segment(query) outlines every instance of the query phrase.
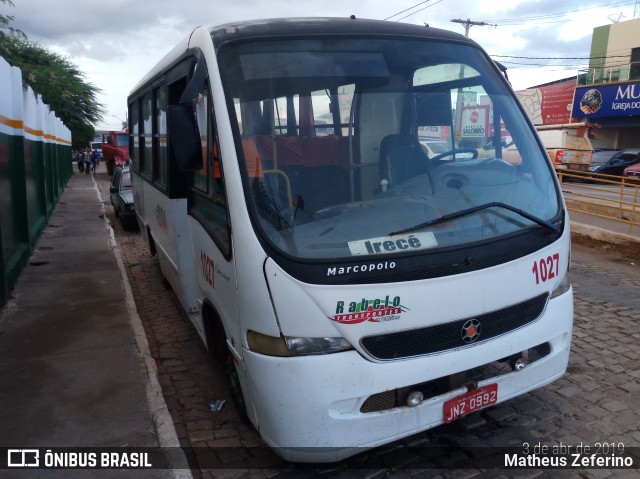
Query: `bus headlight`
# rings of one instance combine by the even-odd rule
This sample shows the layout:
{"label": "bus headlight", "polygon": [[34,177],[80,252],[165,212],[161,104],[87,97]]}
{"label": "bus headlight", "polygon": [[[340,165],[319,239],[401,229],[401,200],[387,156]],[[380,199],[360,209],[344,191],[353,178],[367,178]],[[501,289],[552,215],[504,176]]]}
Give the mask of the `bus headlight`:
{"label": "bus headlight", "polygon": [[352,349],[352,346],[344,338],[338,337],[313,338],[297,337],[285,337],[288,348],[292,356],[328,354]]}
{"label": "bus headlight", "polygon": [[315,338],[295,337],[274,337],[266,335],[253,331],[248,331],[247,338],[249,347],[252,351],[262,354],[273,356],[298,356],[328,354],[353,349],[351,345],[344,338],[338,337]]}
{"label": "bus headlight", "polygon": [[552,299],[561,295],[565,293],[570,289],[571,285],[567,276],[565,275],[564,277],[552,292],[551,295],[551,299]]}
{"label": "bus headlight", "polygon": [[248,331],[247,336],[248,345],[250,350],[260,354],[263,354],[273,356],[290,356],[290,354],[283,336],[275,337],[252,331]]}

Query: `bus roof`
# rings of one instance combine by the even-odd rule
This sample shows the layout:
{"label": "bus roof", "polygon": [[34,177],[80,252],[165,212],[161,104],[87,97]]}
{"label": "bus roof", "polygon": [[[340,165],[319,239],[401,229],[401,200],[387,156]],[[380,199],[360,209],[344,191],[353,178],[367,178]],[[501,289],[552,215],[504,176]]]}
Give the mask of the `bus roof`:
{"label": "bus roof", "polygon": [[389,21],[351,18],[285,18],[245,21],[209,27],[216,49],[220,46],[229,41],[265,39],[270,38],[328,36],[342,37],[347,36],[386,36],[384,35],[411,37],[441,39],[470,43],[476,43],[462,35],[445,30],[423,26]]}
{"label": "bus roof", "polygon": [[318,36],[350,37],[355,36],[384,36],[441,40],[465,43],[476,46],[476,42],[456,33],[442,29],[390,21],[335,17],[329,18],[299,17],[249,20],[197,28],[177,45],[148,72],[131,90],[132,94],[143,88],[149,80],[164,71],[194,47],[192,40],[196,31],[204,28],[209,32],[216,50],[227,43],[250,40],[263,40],[271,38],[312,38]]}

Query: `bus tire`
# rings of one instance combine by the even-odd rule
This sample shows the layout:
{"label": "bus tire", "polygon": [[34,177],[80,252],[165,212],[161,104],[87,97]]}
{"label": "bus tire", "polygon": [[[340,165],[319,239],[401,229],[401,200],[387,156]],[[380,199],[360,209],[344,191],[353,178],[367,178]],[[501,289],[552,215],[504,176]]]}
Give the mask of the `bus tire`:
{"label": "bus tire", "polygon": [[149,226],[145,226],[145,230],[147,235],[147,239],[149,248],[149,253],[153,256],[157,256],[157,250],[156,246],[155,241],[152,234],[151,233]]}
{"label": "bus tire", "polygon": [[207,343],[207,348],[212,358],[223,368],[223,372],[226,380],[228,389],[232,400],[240,418],[245,424],[253,428],[253,425],[249,419],[247,413],[246,405],[236,369],[231,352],[228,350],[226,334],[224,328],[220,319],[210,307],[205,305],[203,309],[203,317]]}
{"label": "bus tire", "polygon": [[172,290],[172,287],[170,283],[162,271],[158,254],[155,255],[156,259],[156,264],[158,268],[158,270],[163,287],[167,290]]}
{"label": "bus tire", "polygon": [[253,428],[253,425],[248,417],[246,405],[236,369],[231,353],[228,353],[223,366],[228,388],[232,398],[235,407],[242,422]]}

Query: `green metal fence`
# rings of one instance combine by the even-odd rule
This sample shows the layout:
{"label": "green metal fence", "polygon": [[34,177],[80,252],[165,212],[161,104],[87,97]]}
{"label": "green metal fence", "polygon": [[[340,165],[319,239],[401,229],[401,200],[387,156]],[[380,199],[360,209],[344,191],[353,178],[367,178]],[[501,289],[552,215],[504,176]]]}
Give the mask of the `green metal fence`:
{"label": "green metal fence", "polygon": [[10,292],[34,249],[36,242],[47,223],[48,218],[72,174],[71,134],[67,128],[30,88],[23,89],[21,72],[18,68],[12,67],[0,56],[0,306],[4,305]]}

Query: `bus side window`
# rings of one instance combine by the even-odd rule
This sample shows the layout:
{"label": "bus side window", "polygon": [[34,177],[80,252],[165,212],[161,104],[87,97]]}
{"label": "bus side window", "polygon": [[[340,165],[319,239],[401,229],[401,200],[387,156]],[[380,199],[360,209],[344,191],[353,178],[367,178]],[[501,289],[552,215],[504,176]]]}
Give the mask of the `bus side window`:
{"label": "bus side window", "polygon": [[154,148],[156,152],[154,170],[154,181],[161,186],[166,188],[167,184],[168,170],[168,156],[167,139],[166,116],[166,112],[168,104],[167,97],[167,87],[163,85],[155,89],[154,95],[155,105],[155,119]]}
{"label": "bus side window", "polygon": [[[139,161],[142,173],[152,180],[153,170],[153,126],[153,109],[152,96],[151,92],[147,92],[142,99],[141,111],[140,150],[140,157]],[[115,140],[112,136],[111,143],[115,145]]]}
{"label": "bus side window", "polygon": [[190,214],[199,222],[212,238],[224,256],[228,258],[231,253],[229,220],[226,201],[224,178],[215,122],[213,117],[208,88],[206,87],[198,97],[196,104],[196,117],[200,133],[203,157],[203,168],[193,172],[193,182],[191,191]]}
{"label": "bus side window", "polygon": [[209,162],[207,161],[208,137],[207,133],[208,119],[207,111],[208,109],[208,91],[204,90],[196,99],[195,107],[196,119],[200,138],[202,153],[202,168],[194,172],[193,184],[195,188],[204,193],[209,194],[208,182],[209,170]]}

